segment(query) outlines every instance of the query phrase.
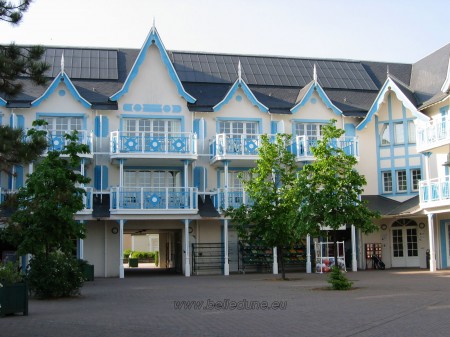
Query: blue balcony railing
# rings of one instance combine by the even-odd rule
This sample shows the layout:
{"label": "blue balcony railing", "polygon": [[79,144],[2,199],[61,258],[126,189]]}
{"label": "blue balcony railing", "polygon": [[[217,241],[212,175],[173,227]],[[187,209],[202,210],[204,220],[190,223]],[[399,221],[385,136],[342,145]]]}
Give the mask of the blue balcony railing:
{"label": "blue balcony railing", "polygon": [[253,204],[252,200],[248,196],[243,188],[220,188],[217,192],[216,197],[214,200],[215,207],[219,210],[223,209],[227,209],[228,207],[239,208],[242,204],[251,205]]}
{"label": "blue balcony railing", "polygon": [[110,151],[112,154],[125,153],[136,153],[159,154],[182,154],[193,155],[197,154],[197,138],[195,133],[183,132],[168,132],[164,133],[140,132],[115,131],[111,133],[111,142]]}
{"label": "blue balcony railing", "polygon": [[[245,159],[246,156],[258,156],[258,149],[261,145],[261,135],[253,134],[241,134],[221,133],[223,134],[218,134],[210,141],[209,145],[210,155],[210,159],[221,157],[233,156],[235,158],[237,156]],[[276,137],[272,135],[267,135],[271,141]]]}
{"label": "blue balcony railing", "polygon": [[428,180],[420,181],[419,188],[420,203],[422,204],[429,203],[433,202],[446,201],[450,202],[450,176],[445,176],[445,177]]}
{"label": "blue balcony railing", "polygon": [[[50,130],[46,130],[47,134],[48,144],[48,151],[60,151],[64,149],[68,142],[65,138],[66,134],[72,133],[72,131]],[[88,146],[91,154],[93,153],[93,133],[88,131],[78,130],[78,142]]]}
{"label": "blue balcony railing", "polygon": [[[292,151],[296,157],[297,160],[312,160],[314,159],[312,151],[312,147],[316,146],[319,139],[319,137],[307,136],[296,136],[294,143],[292,145]],[[338,139],[334,139],[330,141],[330,145],[335,148],[340,148],[348,155],[359,157],[359,141],[357,137],[343,137]]]}
{"label": "blue balcony railing", "polygon": [[154,210],[197,210],[197,188],[170,187],[162,188],[145,188],[123,187],[115,187],[111,189],[111,210],[145,210],[149,211]]}

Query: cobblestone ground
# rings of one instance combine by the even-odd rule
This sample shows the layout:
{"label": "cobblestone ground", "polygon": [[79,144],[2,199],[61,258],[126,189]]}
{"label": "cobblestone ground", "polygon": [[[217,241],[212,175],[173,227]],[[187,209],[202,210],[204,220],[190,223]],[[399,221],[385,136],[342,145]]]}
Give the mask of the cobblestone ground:
{"label": "cobblestone ground", "polygon": [[84,285],[81,297],[76,298],[52,300],[30,300],[29,316],[16,315],[0,318],[0,337],[31,336],[184,336],[343,336],[450,336],[450,270],[431,273],[427,271],[386,270],[349,272],[348,276],[354,283],[355,289],[348,291],[328,291],[327,275],[317,274],[288,274],[290,281],[281,281],[271,274],[255,274],[223,276],[193,276],[189,278],[171,275],[134,276],[123,279],[97,279]]}

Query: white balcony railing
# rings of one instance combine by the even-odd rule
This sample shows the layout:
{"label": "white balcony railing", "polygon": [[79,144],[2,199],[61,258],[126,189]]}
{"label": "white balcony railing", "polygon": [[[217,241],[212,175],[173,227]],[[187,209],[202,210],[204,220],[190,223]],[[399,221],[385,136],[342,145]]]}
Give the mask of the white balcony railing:
{"label": "white balcony railing", "polygon": [[419,186],[420,203],[426,207],[426,205],[431,203],[438,204],[443,201],[450,203],[450,176],[446,176],[441,178],[435,178],[433,179],[420,181]]}
{"label": "white balcony railing", "polygon": [[252,205],[252,202],[248,196],[243,188],[219,188],[216,195],[214,202],[215,207],[219,210],[223,209],[227,209],[229,207],[237,208],[244,204],[248,205]]}
{"label": "white balcony railing", "polygon": [[[209,144],[210,152],[210,158],[232,156],[236,159],[236,156],[240,157],[244,159],[249,156],[258,156],[258,149],[261,145],[261,134],[243,134],[221,133],[223,134],[218,134],[211,140]],[[267,135],[272,142],[275,138],[275,136],[271,135]]]}
{"label": "white balcony railing", "polygon": [[195,133],[187,132],[169,132],[163,133],[143,132],[113,131],[111,135],[110,151],[112,154],[127,153],[167,154],[174,154],[197,155],[197,138]]}
{"label": "white balcony railing", "polygon": [[[48,147],[47,151],[60,151],[64,149],[68,142],[65,138],[65,134],[69,134],[73,131],[59,130],[46,130],[47,134],[48,143]],[[77,130],[78,134],[78,142],[88,146],[91,154],[93,153],[93,131]]]}
{"label": "white balcony railing", "polygon": [[87,193],[83,195],[83,200],[84,208],[85,209],[80,212],[92,212],[93,208],[93,188],[91,187],[80,187],[83,188],[86,192]]}
{"label": "white balcony railing", "polygon": [[417,151],[420,152],[436,147],[448,144],[450,143],[450,118],[446,116],[431,120],[426,123],[421,123],[416,126],[416,141]]}
{"label": "white balcony railing", "polygon": [[[292,146],[292,150],[298,160],[302,160],[306,159],[311,160],[313,159],[313,154],[311,150],[312,147],[316,146],[319,139],[319,137],[305,136],[296,136],[295,141]],[[347,155],[351,155],[359,158],[359,141],[357,137],[342,137],[340,138],[331,140],[330,145],[334,147],[342,149]]]}
{"label": "white balcony railing", "polygon": [[179,187],[151,188],[119,187],[113,187],[111,190],[111,210],[144,210],[149,211],[156,210],[178,210],[181,212],[188,210],[197,210],[197,188],[191,187],[187,188]]}

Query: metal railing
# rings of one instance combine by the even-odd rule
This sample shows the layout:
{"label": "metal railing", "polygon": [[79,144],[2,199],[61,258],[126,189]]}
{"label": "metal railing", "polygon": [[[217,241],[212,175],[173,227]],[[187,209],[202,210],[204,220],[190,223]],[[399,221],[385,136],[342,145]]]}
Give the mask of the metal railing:
{"label": "metal railing", "polygon": [[424,149],[439,145],[445,144],[450,141],[450,118],[446,116],[435,119],[425,123],[419,123],[416,127],[416,145],[418,150]]}
{"label": "metal railing", "polygon": [[238,208],[243,204],[250,205],[253,203],[243,188],[219,188],[215,197],[214,204],[217,210],[226,209],[229,207]]}
{"label": "metal railing", "polygon": [[[238,156],[253,156],[258,155],[258,149],[261,145],[261,134],[241,134],[221,133],[223,134],[218,134],[211,140],[209,144],[210,152],[210,157],[211,159],[217,156],[225,156],[229,155]],[[269,139],[273,140],[275,136],[271,135],[268,135]]]}
{"label": "metal railing", "polygon": [[420,202],[421,204],[431,202],[441,201],[446,200],[450,200],[450,176],[446,176],[441,178],[435,178],[433,179],[420,181],[419,186],[419,190]]}
{"label": "metal railing", "polygon": [[[47,151],[59,151],[63,150],[68,143],[65,137],[66,134],[71,134],[73,131],[61,130],[46,130],[47,133],[48,145]],[[89,147],[90,153],[93,153],[93,131],[77,130],[78,142],[81,144],[87,145]]]}
{"label": "metal railing", "polygon": [[170,132],[164,133],[146,132],[113,131],[111,135],[110,151],[112,154],[125,153],[171,154],[188,154],[193,155],[197,154],[197,137],[195,133],[187,132]]}
{"label": "metal railing", "polygon": [[[305,136],[296,136],[295,141],[292,145],[292,151],[298,159],[306,157],[313,157],[312,147],[316,146],[321,137]],[[359,157],[359,141],[357,137],[342,137],[338,139],[334,139],[330,141],[330,146],[341,149],[348,155]]]}
{"label": "metal railing", "polygon": [[151,188],[119,187],[113,187],[111,190],[111,209],[115,210],[124,209],[147,210],[193,210],[197,209],[197,188],[191,187],[187,188],[179,187]]}

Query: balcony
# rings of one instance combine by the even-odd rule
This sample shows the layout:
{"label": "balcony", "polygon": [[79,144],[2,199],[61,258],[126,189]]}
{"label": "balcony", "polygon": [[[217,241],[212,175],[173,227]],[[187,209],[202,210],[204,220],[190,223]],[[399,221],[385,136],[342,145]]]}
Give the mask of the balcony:
{"label": "balcony", "polygon": [[434,119],[426,123],[421,123],[416,126],[416,144],[417,152],[422,152],[429,151],[434,149],[443,148],[440,152],[444,153],[448,152],[448,147],[446,146],[450,144],[450,120],[447,116],[442,118]]}
{"label": "balcony", "polygon": [[253,166],[256,159],[258,159],[258,149],[261,144],[261,135],[241,134],[234,134],[225,133],[221,134],[217,134],[214,139],[211,140],[209,144],[210,154],[210,161],[212,165],[220,161],[227,160],[233,160],[233,166]]}
{"label": "balcony", "polygon": [[214,202],[215,207],[220,211],[222,209],[226,209],[229,207],[237,208],[244,204],[251,205],[253,201],[251,201],[246,193],[243,188],[219,188],[215,197]]}
{"label": "balcony", "polygon": [[91,214],[93,210],[93,188],[91,187],[80,187],[83,188],[86,192],[87,193],[83,195],[83,199],[84,209],[76,213],[79,214]]}
{"label": "balcony", "polygon": [[[292,151],[296,157],[296,161],[314,161],[314,156],[311,149],[315,146],[320,138],[316,137],[308,136],[296,136],[295,141],[292,145]],[[354,156],[358,158],[359,156],[359,141],[357,137],[343,137],[341,138],[332,140],[330,145],[333,147],[342,149],[346,154]]]}
{"label": "balcony", "polygon": [[[65,137],[65,134],[69,134],[73,131],[50,130],[46,130],[47,134],[48,143],[48,147],[47,151],[62,151],[68,143]],[[80,157],[87,158],[93,158],[93,133],[89,131],[78,130],[78,143],[86,145],[89,147],[90,153],[88,154],[80,154]]]}
{"label": "balcony", "polygon": [[111,214],[195,214],[198,212],[197,197],[198,192],[196,188],[192,187],[188,188],[178,187],[152,188],[116,187],[111,188]]}
{"label": "balcony", "polygon": [[436,211],[440,209],[450,208],[450,176],[446,176],[441,178],[435,178],[433,179],[420,181],[419,187],[420,205],[422,209],[432,209]]}
{"label": "balcony", "polygon": [[167,160],[179,163],[179,160],[193,160],[197,159],[197,138],[195,133],[185,132],[168,132],[164,133],[142,132],[115,131],[111,133],[111,140],[110,147],[111,159],[119,159],[123,158],[139,160],[140,159],[160,159],[162,164],[171,164]]}

